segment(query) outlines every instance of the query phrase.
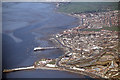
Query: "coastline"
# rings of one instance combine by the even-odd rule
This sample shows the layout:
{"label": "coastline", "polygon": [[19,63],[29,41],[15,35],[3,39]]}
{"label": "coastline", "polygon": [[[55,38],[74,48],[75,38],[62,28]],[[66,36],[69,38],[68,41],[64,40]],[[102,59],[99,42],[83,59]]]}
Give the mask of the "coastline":
{"label": "coastline", "polygon": [[[100,52],[101,54],[98,54],[99,55],[93,56],[91,59],[93,59],[92,61],[92,63],[90,62],[91,64],[90,65],[92,65],[93,64],[94,65],[93,63],[97,62],[102,57],[107,53],[107,51],[104,52]],[[104,75],[101,75],[99,73],[97,74],[97,73],[95,73],[96,75],[100,75],[102,78],[110,78],[108,76],[106,76],[106,73],[110,70],[112,69],[106,68],[105,71]],[[66,14],[70,16],[75,17],[79,19],[79,23],[81,20],[80,20],[80,17],[76,16],[76,14],[74,15],[74,14],[67,14],[67,13],[62,12],[63,14]],[[74,31],[74,29],[80,28],[80,26],[78,26],[71,29],[65,30],[66,31],[66,34],[69,34],[69,33],[72,34],[71,32],[69,32],[69,30],[71,30],[72,31],[73,30]],[[108,63],[112,65],[113,64],[114,65],[113,62],[114,60],[109,61],[107,63],[103,63],[103,64],[107,64]],[[59,44],[58,42],[56,42],[55,37],[53,42],[55,42],[56,44],[58,44],[57,46],[62,44]],[[115,54],[112,54],[113,56],[117,56],[116,52]],[[118,11],[110,11],[110,12],[118,12]],[[115,76],[119,74],[117,73],[115,75],[112,76]],[[107,50],[107,47],[103,48]],[[100,14],[100,13],[105,13],[105,12],[101,12],[99,13]],[[82,14],[84,14],[84,15],[87,14],[86,12],[85,14],[83,13]],[[94,62],[94,57],[96,58]],[[80,67],[84,67],[84,65]],[[61,57],[66,55],[63,55]],[[89,59],[88,59],[88,62],[89,62]],[[114,71],[114,68],[113,68],[113,71]],[[115,69],[115,71],[118,71]],[[82,24],[81,26],[83,26]],[[114,31],[115,33],[116,31]],[[65,50],[65,48],[63,50]],[[118,60],[116,62],[118,62]],[[107,30],[106,30],[107,33]],[[61,32],[60,35],[61,35]],[[61,47],[61,46],[58,46]],[[102,32],[102,30],[101,31]],[[110,32],[110,31],[108,30]],[[68,33],[67,32],[68,31]],[[108,50],[110,50],[108,49]],[[97,58],[99,58],[97,59]],[[109,11],[108,11],[109,12]],[[106,13],[107,13],[107,12]],[[89,14],[89,13],[88,13]],[[102,26],[103,27],[103,26]],[[110,26],[109,26],[110,27]],[[103,29],[104,30],[104,29]],[[92,32],[92,31],[91,31]],[[99,31],[100,32],[100,31]],[[63,32],[64,33],[64,32]],[[88,33],[89,34],[89,33]],[[62,34],[63,35],[63,34]],[[58,36],[58,35],[57,35]],[[62,41],[62,40],[61,40]],[[99,63],[99,62],[98,63]],[[71,63],[70,63],[71,64]],[[101,63],[102,64],[102,63]],[[97,65],[97,64],[96,64]],[[65,66],[64,66],[65,67]],[[110,66],[111,67],[111,66]],[[106,72],[107,71],[107,72]],[[91,73],[91,72],[90,72]]]}
{"label": "coastline", "polygon": [[75,73],[84,75],[89,76],[93,78],[103,78],[97,74],[95,74],[87,72],[81,70],[80,72],[80,70],[68,69],[56,67],[57,68],[47,67],[38,67],[30,66],[28,67],[17,68],[11,69],[7,69],[2,72],[6,73],[18,71],[25,70],[35,70],[39,69],[46,70],[54,70],[65,71]]}
{"label": "coastline", "polygon": [[[96,73],[96,74],[90,73],[90,72],[86,72],[86,71],[74,70],[74,69],[66,68],[65,66],[60,67],[61,66],[60,63],[58,62],[59,67],[58,68],[51,68],[51,67],[36,67],[34,69],[60,70],[60,71],[68,71],[68,72],[79,73],[79,74],[84,74],[84,75],[87,75],[93,78],[96,78],[97,77],[97,78],[103,78],[103,76],[102,77],[101,76],[99,76],[99,73],[98,74]],[[55,39],[53,41],[54,44],[58,44],[59,47],[63,48],[62,50],[68,51],[67,50],[65,50],[65,47],[63,48],[63,46],[61,44],[59,44],[59,42],[54,41]],[[63,13],[63,14],[68,15],[73,17],[76,17],[77,18],[76,16],[72,15],[66,13],[67,14]],[[63,54],[62,56],[59,57],[62,57],[65,56],[66,54]],[[73,29],[79,26],[77,26],[71,29]],[[62,68],[62,67],[65,67],[65,68]],[[67,29],[65,31],[67,31]],[[78,18],[79,19],[79,18]],[[69,29],[68,29],[69,30]],[[54,42],[55,42],[55,43]],[[60,60],[61,60],[61,59]],[[95,61],[96,62],[96,61]],[[94,62],[93,62],[94,63]],[[84,66],[83,66],[84,67]],[[29,69],[29,68],[28,68]],[[26,70],[26,69],[25,69]],[[98,76],[99,76],[99,77]]]}
{"label": "coastline", "polygon": [[[28,24],[29,27],[23,27],[14,31],[14,36],[23,40],[22,43],[18,43],[14,42],[15,47],[14,45],[13,47],[10,46],[14,43],[12,43],[9,40],[8,43],[11,43],[10,45],[8,44],[5,45],[9,45],[7,49],[12,48],[14,49],[9,49],[12,51],[6,50],[6,47],[4,47],[4,53],[6,53],[5,55],[4,61],[10,62],[8,63],[5,62],[2,64],[7,63],[4,65],[6,66],[2,68],[5,69],[7,69],[12,68],[10,69],[14,68],[13,69],[17,67],[19,68],[20,67],[28,66],[32,64],[36,61],[44,57],[47,58],[55,58],[63,54],[63,52],[59,52],[62,50],[55,50],[55,52],[53,52],[53,50],[41,52],[33,52],[33,48],[37,46],[53,46],[53,43],[50,42],[50,44],[44,44],[49,41],[48,38],[48,37],[52,35],[48,33],[50,32],[46,32],[48,31],[53,32],[54,28],[53,30],[54,26],[56,31],[54,32],[57,33],[61,30],[56,30],[56,29],[60,29],[57,27],[61,27],[62,28],[61,31],[62,31],[67,28],[70,28],[77,25],[72,25],[68,26],[66,26],[70,24],[68,23],[72,23],[76,21],[76,19],[68,16],[66,15],[54,13],[54,11],[50,12],[51,13],[55,14],[55,16],[50,14],[51,15],[50,17],[46,16],[48,17],[46,21],[48,21],[48,26],[50,27],[47,27],[46,28],[46,22],[42,22],[35,24],[29,26]],[[43,76],[40,76],[39,73],[42,75],[45,75],[44,77],[46,77],[46,74],[48,75],[48,79],[50,77],[70,77],[74,78],[79,77],[81,78],[82,75],[72,74],[67,73],[69,72],[63,72],[65,71],[58,73],[56,73],[57,71],[56,72],[52,71],[46,72],[42,74],[40,70],[40,72],[36,71],[30,71],[30,74],[28,71],[27,74],[30,75],[34,73],[36,73],[37,74],[29,77],[43,77]],[[8,73],[4,73],[2,74],[6,76],[2,76],[6,78],[17,77],[23,77],[23,78],[27,76],[24,76],[24,72],[26,75],[26,71],[22,71],[18,72],[20,71],[13,73],[15,72],[8,74],[10,73],[6,74]],[[62,23],[59,23],[62,25],[59,25],[56,19],[56,16],[57,18],[61,18],[60,21],[61,19],[64,20],[64,19],[68,21],[66,21]],[[39,35],[36,35],[32,34],[31,32],[34,32]],[[49,18],[50,20],[52,17],[55,18],[53,21],[53,18],[50,22]],[[8,52],[10,54],[10,56],[11,54],[10,59],[9,58]],[[43,27],[42,29],[38,29],[42,26]],[[41,35],[45,32],[46,35]],[[56,20],[56,21],[54,25],[54,20]],[[49,75],[51,74],[57,74],[55,75]],[[16,57],[18,54],[19,58]],[[50,28],[50,30],[47,30],[47,28],[49,29]],[[5,37],[6,41],[8,40]],[[47,39],[47,41],[42,41],[45,40]],[[29,5],[31,4],[30,2]],[[43,12],[45,11],[40,11]],[[52,23],[53,25],[50,24]],[[44,27],[45,24],[45,29]],[[38,40],[35,39],[40,39]],[[11,55],[12,54],[13,52],[13,55]],[[7,56],[8,54],[8,57],[5,56]],[[46,10],[48,10],[47,8]],[[12,41],[14,41],[13,39]],[[16,45],[17,43],[17,47]],[[19,64],[18,62],[19,60]],[[46,14],[46,11],[45,12]],[[47,37],[46,36],[47,34]],[[11,37],[10,38],[11,40]],[[17,50],[18,49],[20,50]]]}

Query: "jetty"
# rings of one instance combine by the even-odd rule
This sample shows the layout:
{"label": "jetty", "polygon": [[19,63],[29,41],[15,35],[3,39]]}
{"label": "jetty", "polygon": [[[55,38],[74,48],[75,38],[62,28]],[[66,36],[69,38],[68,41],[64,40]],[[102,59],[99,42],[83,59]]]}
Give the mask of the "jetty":
{"label": "jetty", "polygon": [[34,66],[31,66],[27,67],[18,68],[10,69],[4,69],[3,72],[11,72],[24,70],[30,70],[34,69]]}
{"label": "jetty", "polygon": [[38,47],[34,48],[34,51],[39,51],[44,50],[55,49],[60,49],[57,47]]}

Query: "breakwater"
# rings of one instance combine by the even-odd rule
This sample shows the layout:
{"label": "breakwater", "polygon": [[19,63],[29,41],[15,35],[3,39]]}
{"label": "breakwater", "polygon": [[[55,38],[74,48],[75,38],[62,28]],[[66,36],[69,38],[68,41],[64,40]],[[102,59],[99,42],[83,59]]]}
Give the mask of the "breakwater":
{"label": "breakwater", "polygon": [[8,69],[4,69],[3,72],[11,72],[24,70],[30,70],[35,69],[34,66],[29,66],[31,67],[24,67],[20,68]]}
{"label": "breakwater", "polygon": [[35,47],[34,50],[35,51],[47,50],[52,49],[60,49],[57,47]]}
{"label": "breakwater", "polygon": [[101,77],[93,73],[85,72],[87,71],[77,70],[72,69],[66,68],[68,69],[56,67],[45,67],[37,66],[39,67],[30,66],[28,67],[24,67],[11,69],[4,69],[3,72],[5,73],[17,71],[28,70],[38,69],[47,70],[54,70],[65,71],[79,74],[88,75],[93,78],[101,78]]}

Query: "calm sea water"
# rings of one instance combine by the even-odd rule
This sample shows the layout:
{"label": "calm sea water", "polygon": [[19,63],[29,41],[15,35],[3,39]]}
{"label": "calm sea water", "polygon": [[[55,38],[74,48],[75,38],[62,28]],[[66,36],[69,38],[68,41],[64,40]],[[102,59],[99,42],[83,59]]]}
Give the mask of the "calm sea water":
{"label": "calm sea water", "polygon": [[[78,19],[75,18],[67,15],[55,12],[55,5],[52,3],[31,3],[26,2],[22,3],[3,3],[2,8],[3,6],[3,16],[2,14],[3,20],[3,34],[2,32],[3,40],[2,44],[3,52],[3,61],[2,59],[3,65],[3,69],[7,69],[25,66],[28,66],[33,65],[34,62],[42,58],[56,58],[63,54],[63,53],[61,50],[57,49],[53,50],[49,50],[40,52],[34,52],[33,49],[34,47],[41,46],[55,46],[54,44],[49,41],[49,39],[52,35],[60,32],[66,29],[74,27],[78,25]],[[31,70],[27,71],[20,71],[8,73],[4,73],[3,76],[3,77],[8,78],[85,78],[88,76],[85,76],[78,74],[67,72],[62,71],[42,70]]]}

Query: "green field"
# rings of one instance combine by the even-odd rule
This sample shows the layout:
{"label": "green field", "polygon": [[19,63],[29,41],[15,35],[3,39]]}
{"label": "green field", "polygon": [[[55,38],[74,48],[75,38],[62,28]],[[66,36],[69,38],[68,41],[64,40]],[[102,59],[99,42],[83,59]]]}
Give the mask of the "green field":
{"label": "green field", "polygon": [[120,26],[115,26],[111,27],[103,27],[103,29],[113,31],[120,31]]}
{"label": "green field", "polygon": [[114,2],[71,2],[69,3],[60,3],[60,7],[59,5],[58,10],[59,12],[72,13],[76,13],[89,12],[98,12],[110,10],[118,10],[118,4],[120,3]]}
{"label": "green field", "polygon": [[115,26],[111,27],[104,27],[100,29],[84,29],[84,31],[99,31],[103,29],[105,30],[116,31],[120,31],[120,30],[119,26]]}

